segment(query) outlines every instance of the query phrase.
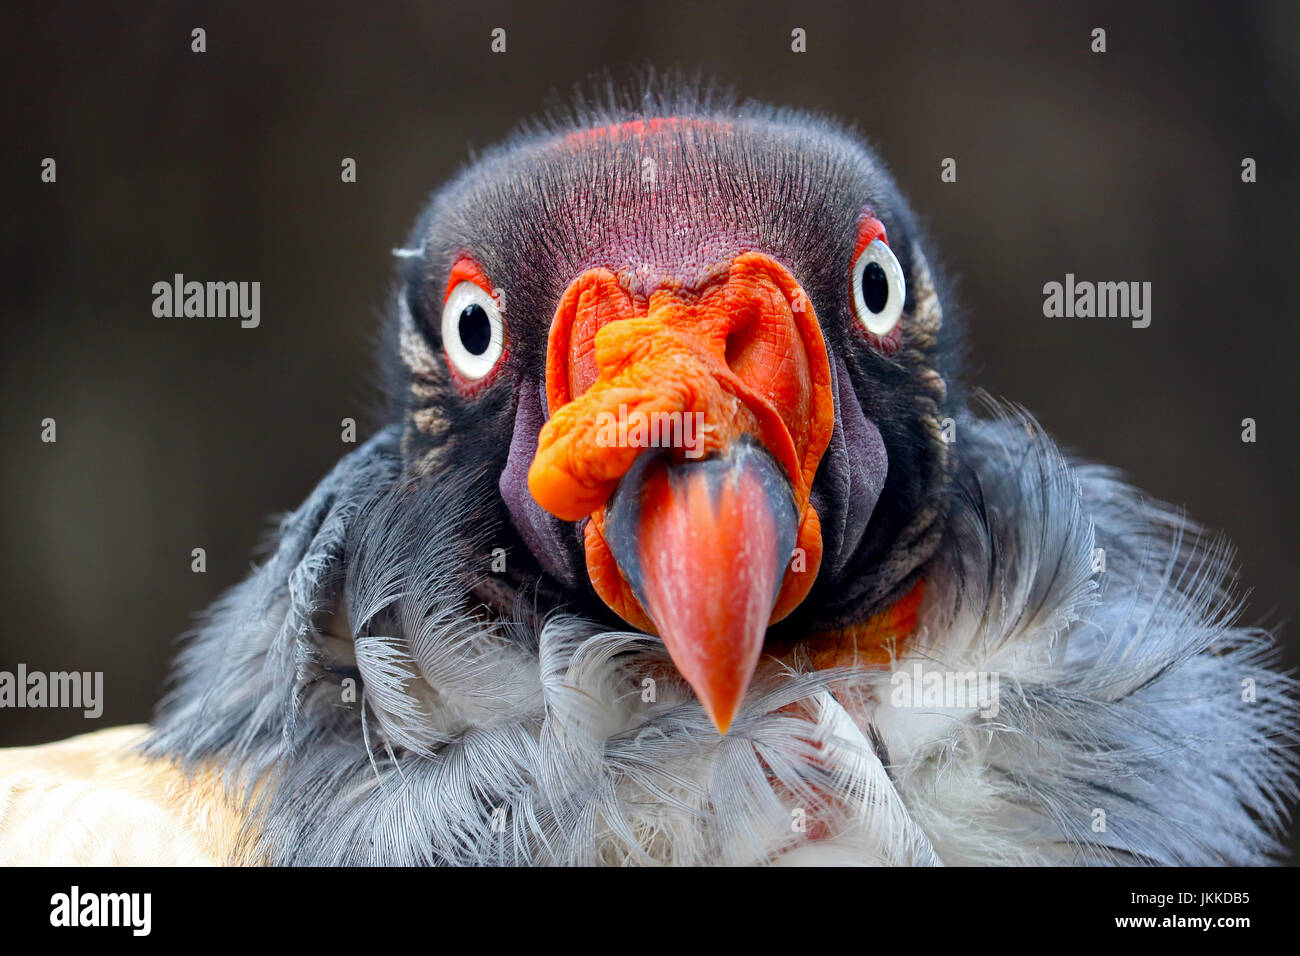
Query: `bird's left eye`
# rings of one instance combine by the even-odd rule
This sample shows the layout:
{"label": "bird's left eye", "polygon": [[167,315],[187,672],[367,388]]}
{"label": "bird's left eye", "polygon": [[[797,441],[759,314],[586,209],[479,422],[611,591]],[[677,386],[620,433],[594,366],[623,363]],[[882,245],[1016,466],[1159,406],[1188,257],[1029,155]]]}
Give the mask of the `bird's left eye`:
{"label": "bird's left eye", "polygon": [[502,315],[497,303],[483,288],[473,281],[462,281],[455,285],[447,297],[442,316],[441,331],[445,351],[454,370],[470,383],[484,378],[495,368],[503,353],[505,344],[505,333]]}
{"label": "bird's left eye", "polygon": [[855,262],[852,275],[853,299],[857,318],[868,331],[878,336],[888,335],[896,326],[901,316],[906,293],[905,281],[902,268],[887,244],[879,238],[867,244]]}

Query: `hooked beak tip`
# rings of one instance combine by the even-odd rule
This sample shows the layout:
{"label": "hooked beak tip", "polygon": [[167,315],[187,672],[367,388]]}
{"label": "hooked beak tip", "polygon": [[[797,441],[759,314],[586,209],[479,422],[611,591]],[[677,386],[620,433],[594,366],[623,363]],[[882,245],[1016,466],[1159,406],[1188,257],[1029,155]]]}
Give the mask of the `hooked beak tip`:
{"label": "hooked beak tip", "polygon": [[734,721],[760,657],[765,635],[796,539],[797,517],[791,485],[770,455],[751,442],[739,441],[723,455],[698,461],[672,461],[663,456],[646,456],[624,478],[606,510],[606,530],[615,560],[665,644],[677,668],[694,690],[718,731],[724,735]]}
{"label": "hooked beak tip", "polygon": [[722,711],[701,700],[707,715],[721,736],[725,736],[733,722],[739,701],[734,701]]}

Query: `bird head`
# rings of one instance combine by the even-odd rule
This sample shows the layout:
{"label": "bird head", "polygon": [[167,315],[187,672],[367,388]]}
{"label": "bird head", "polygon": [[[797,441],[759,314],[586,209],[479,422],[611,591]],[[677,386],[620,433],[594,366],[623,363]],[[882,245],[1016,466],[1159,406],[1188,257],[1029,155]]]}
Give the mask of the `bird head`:
{"label": "bird head", "polygon": [[528,588],[548,606],[580,607],[659,637],[719,731],[727,731],[766,646],[788,646],[863,624],[908,593],[943,531],[945,482],[953,464],[941,423],[950,402],[951,338],[911,215],[879,162],[855,136],[803,113],[706,107],[594,111],[518,137],[484,155],[433,198],[405,250],[394,340],[394,392],[405,414],[404,461],[411,472],[470,466],[481,475],[490,545],[510,552],[509,569],[481,592],[498,603]]}

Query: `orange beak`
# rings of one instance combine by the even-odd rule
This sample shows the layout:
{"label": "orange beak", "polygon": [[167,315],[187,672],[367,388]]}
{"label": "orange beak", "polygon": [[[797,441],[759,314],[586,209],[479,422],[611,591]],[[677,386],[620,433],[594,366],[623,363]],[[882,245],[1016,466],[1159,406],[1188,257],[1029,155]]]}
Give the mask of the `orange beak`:
{"label": "orange beak", "polygon": [[570,286],[557,309],[549,340],[546,387],[551,418],[542,429],[529,476],[530,491],[541,506],[566,521],[590,517],[585,532],[586,568],[597,594],[630,625],[661,636],[675,664],[722,734],[729,728],[760,658],[767,627],[791,612],[807,596],[820,564],[822,545],[819,518],[809,499],[813,479],[831,436],[834,414],[828,357],[812,305],[788,271],[764,254],[744,253],[697,290],[662,286],[643,299],[628,293],[609,269],[588,270]]}

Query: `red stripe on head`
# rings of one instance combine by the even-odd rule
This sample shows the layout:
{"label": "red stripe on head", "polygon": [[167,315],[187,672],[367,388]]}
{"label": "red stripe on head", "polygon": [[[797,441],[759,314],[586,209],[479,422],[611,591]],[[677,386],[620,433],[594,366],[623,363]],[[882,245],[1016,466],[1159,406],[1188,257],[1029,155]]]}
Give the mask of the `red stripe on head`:
{"label": "red stripe on head", "polygon": [[667,129],[706,128],[720,129],[731,127],[731,123],[714,118],[672,117],[654,117],[656,118],[631,120],[607,125],[578,130],[564,136],[564,142],[578,144],[603,136],[614,138],[629,136],[643,139],[654,133]]}

